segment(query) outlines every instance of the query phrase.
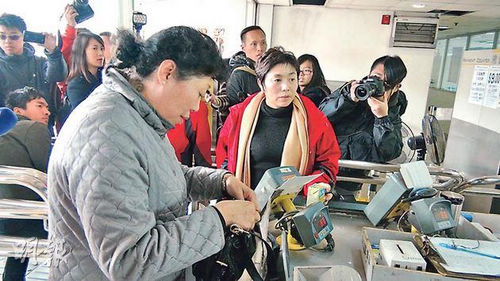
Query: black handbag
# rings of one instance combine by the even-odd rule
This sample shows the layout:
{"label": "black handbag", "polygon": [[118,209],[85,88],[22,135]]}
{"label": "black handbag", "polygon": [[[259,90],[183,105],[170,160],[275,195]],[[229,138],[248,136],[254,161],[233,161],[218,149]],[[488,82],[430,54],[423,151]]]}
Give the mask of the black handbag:
{"label": "black handbag", "polygon": [[198,262],[193,265],[193,273],[197,281],[236,281],[241,277],[245,269],[254,281],[264,281],[253,264],[252,257],[256,250],[256,238],[262,240],[268,249],[268,253],[267,262],[269,266],[274,268],[275,264],[269,264],[274,261],[274,252],[268,243],[252,232],[243,231],[238,227],[233,225],[225,235],[225,245],[221,251],[205,259]]}

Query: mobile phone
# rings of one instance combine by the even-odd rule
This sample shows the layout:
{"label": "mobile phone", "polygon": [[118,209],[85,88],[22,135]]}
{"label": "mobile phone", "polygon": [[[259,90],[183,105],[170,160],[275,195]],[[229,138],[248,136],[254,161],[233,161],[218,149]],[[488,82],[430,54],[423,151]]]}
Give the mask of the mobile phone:
{"label": "mobile phone", "polygon": [[45,40],[45,35],[41,33],[34,32],[28,31],[24,31],[24,41],[27,42],[31,42],[40,44],[44,44]]}

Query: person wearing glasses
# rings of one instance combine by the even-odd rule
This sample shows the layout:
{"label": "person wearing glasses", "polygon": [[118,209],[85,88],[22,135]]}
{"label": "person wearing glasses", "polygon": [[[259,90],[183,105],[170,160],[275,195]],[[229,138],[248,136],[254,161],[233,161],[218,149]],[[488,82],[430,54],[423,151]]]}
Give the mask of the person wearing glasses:
{"label": "person wearing glasses", "polygon": [[[118,35],[117,61],[103,70],[102,84],[74,110],[66,122],[53,148],[48,168],[49,228],[49,241],[53,246],[48,280],[185,280],[186,269],[198,261],[210,257],[224,248],[224,231],[234,223],[249,231],[260,218],[255,193],[229,172],[205,167],[182,167],[169,140],[165,137],[166,132],[189,117],[190,112],[197,111],[201,100],[222,66],[222,59],[213,40],[190,27],[176,26],[159,31],[143,42],[129,31],[120,31]],[[214,205],[186,214],[188,202],[223,198],[223,196],[238,200],[222,200]]]}
{"label": "person wearing glasses", "polygon": [[63,81],[67,75],[67,66],[59,49],[56,45],[56,39],[54,35],[45,33],[45,41],[43,45],[47,58],[36,56],[34,48],[30,44],[25,43],[23,34],[26,29],[26,23],[22,18],[16,15],[4,13],[0,17],[0,106],[4,106],[5,98],[8,93],[14,90],[28,86],[35,88],[42,93],[49,104],[51,111],[54,109],[54,99],[50,97],[50,91],[55,82]]}
{"label": "person wearing glasses", "polygon": [[[298,85],[297,79],[299,68],[298,62],[292,53],[284,51],[281,47],[268,49],[256,63],[256,72],[261,91],[249,97],[239,104],[232,107],[229,115],[219,135],[216,152],[216,158],[217,166],[228,170],[233,173],[246,184],[255,189],[265,172],[270,168],[282,166],[295,166],[301,175],[322,174],[314,181],[333,185],[336,179],[340,154],[334,131],[327,119],[309,99],[296,93]],[[307,185],[304,189],[304,194],[307,194]]]}
{"label": "person wearing glasses", "polygon": [[[385,56],[375,59],[370,70],[370,76],[375,75],[384,81],[385,89],[384,95],[380,97],[371,97],[364,101],[358,100],[353,92],[359,81],[351,81],[342,86],[320,104],[320,109],[326,115],[333,126],[339,143],[342,154],[341,159],[354,160],[382,163],[395,159],[400,155],[403,145],[401,131],[401,117],[407,108],[407,100],[405,94],[400,90],[401,84],[407,73],[407,69],[401,58],[397,56]],[[343,196],[346,201],[354,201],[354,192],[360,188],[359,184],[343,182],[338,182],[336,189],[338,194]],[[361,177],[365,175],[364,171],[340,168],[339,175],[346,176]]]}
{"label": "person wearing glasses", "polygon": [[308,54],[304,54],[298,58],[298,62],[300,67],[299,78],[299,93],[309,98],[313,101],[316,106],[319,106],[322,100],[328,96],[331,92],[327,85],[322,71],[318,60],[315,56]]}

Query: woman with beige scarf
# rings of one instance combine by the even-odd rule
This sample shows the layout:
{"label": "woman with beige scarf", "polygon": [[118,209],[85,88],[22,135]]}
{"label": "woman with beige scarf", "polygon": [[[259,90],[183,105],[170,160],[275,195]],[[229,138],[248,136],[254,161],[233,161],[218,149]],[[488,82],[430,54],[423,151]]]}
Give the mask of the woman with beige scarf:
{"label": "woman with beige scarf", "polygon": [[243,182],[254,189],[267,169],[280,166],[295,166],[302,176],[323,173],[314,182],[323,182],[333,185],[338,169],[338,160],[340,156],[340,152],[335,134],[328,120],[322,112],[318,110],[312,101],[306,97],[297,94],[299,65],[295,57],[291,52],[286,52],[281,48],[271,48],[257,61],[256,70],[259,85],[262,91],[249,97],[243,102],[233,107],[222,129],[218,140],[216,160],[218,167],[227,169]]}

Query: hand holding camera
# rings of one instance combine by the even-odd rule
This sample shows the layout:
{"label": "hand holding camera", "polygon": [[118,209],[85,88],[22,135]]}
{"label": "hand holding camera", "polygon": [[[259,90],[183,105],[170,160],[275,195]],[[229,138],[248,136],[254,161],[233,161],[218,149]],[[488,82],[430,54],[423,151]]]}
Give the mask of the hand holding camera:
{"label": "hand holding camera", "polygon": [[57,46],[57,43],[56,38],[53,34],[47,33],[41,33],[44,35],[45,39],[43,45],[45,48],[49,53],[53,53]]}
{"label": "hand holding camera", "polygon": [[45,47],[46,50],[50,53],[54,52],[55,49],[57,44],[55,36],[51,34],[43,32],[44,33],[40,33],[28,31],[24,31],[24,41],[26,42],[30,42],[39,44]]}
{"label": "hand holding camera", "polygon": [[391,91],[387,91],[381,98],[379,97],[371,97],[367,100],[368,104],[370,107],[372,112],[377,118],[381,118],[387,116],[388,114],[388,101],[390,97],[391,93]]}
{"label": "hand holding camera", "polygon": [[359,81],[352,81],[350,89],[350,97],[352,101],[356,102],[363,101],[367,101],[373,113],[376,117],[381,118],[388,115],[388,100],[389,100],[391,91],[385,92],[384,82],[377,76],[368,76]]}
{"label": "hand holding camera", "polygon": [[68,25],[74,27],[76,26],[76,18],[79,14],[78,13],[73,6],[68,4],[65,8],[64,16]]}
{"label": "hand holding camera", "polygon": [[383,96],[385,92],[384,83],[382,79],[377,76],[373,75],[374,76],[368,76],[364,77],[361,81],[354,81],[351,85],[350,93],[351,95],[351,99],[356,102],[360,101],[364,101],[371,97],[379,97]]}

